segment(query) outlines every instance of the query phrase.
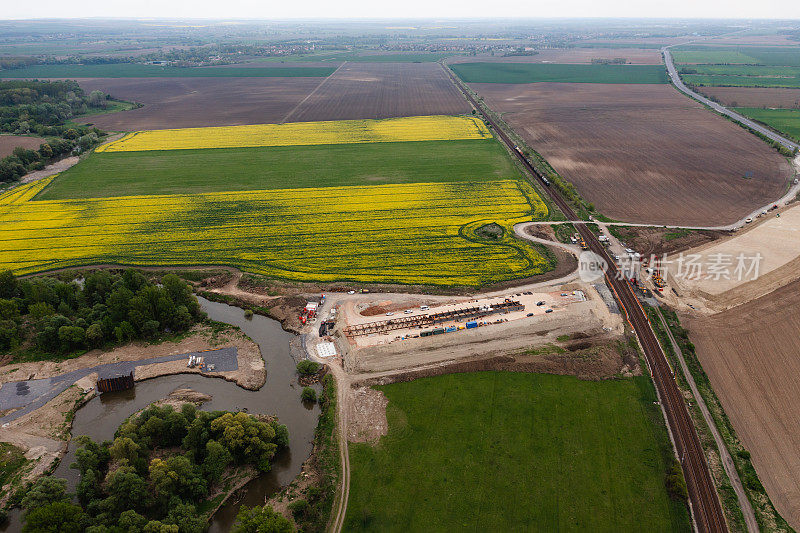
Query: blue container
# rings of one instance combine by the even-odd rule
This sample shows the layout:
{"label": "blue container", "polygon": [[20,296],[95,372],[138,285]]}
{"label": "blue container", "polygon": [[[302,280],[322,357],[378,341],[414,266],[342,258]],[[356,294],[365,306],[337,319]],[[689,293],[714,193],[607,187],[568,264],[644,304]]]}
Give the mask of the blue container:
{"label": "blue container", "polygon": [[466,323],[466,329],[471,329],[479,327],[477,321],[471,321]]}

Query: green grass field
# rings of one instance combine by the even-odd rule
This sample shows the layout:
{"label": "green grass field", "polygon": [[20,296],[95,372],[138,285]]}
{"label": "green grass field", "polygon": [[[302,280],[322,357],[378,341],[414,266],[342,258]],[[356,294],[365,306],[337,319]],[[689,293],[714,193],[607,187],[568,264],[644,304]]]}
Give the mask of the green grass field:
{"label": "green grass field", "polygon": [[345,528],[349,531],[681,531],[691,531],[686,506],[669,498],[664,483],[667,459],[672,452],[651,382],[645,377],[594,382],[563,376],[497,372],[455,374],[378,387],[388,398],[389,433],[375,447],[365,444],[350,444],[351,486]]}
{"label": "green grass field", "polygon": [[800,88],[800,77],[753,77],[732,75],[728,76],[724,75],[702,75],[682,74],[681,77],[686,84],[697,86],[745,87],[793,88]]}
{"label": "green grass field", "polygon": [[680,75],[686,83],[694,85],[716,86],[753,87],[800,87],[800,67],[781,66],[745,65],[687,65],[680,70],[688,73]]}
{"label": "green grass field", "polygon": [[37,199],[89,198],[149,194],[177,194],[222,191],[272,189],[426,182],[447,182],[519,177],[519,172],[501,145],[493,139],[459,141],[438,141],[282,147],[99,153],[93,154],[59,176]]}
{"label": "green grass field", "polygon": [[800,141],[800,110],[796,109],[772,109],[750,108],[734,108],[740,113],[752,119],[759,121],[797,141]]}
{"label": "green grass field", "polygon": [[36,65],[20,69],[8,70],[0,72],[0,78],[82,78],[171,77],[327,77],[336,69],[332,67],[271,67],[258,68],[236,67],[178,67],[125,63],[119,64],[73,65]]}
{"label": "green grass field", "polygon": [[800,67],[800,47],[770,47],[748,46],[724,46],[691,45],[675,49],[672,53],[676,62],[701,63],[711,64],[722,63],[757,64],[767,66],[791,66]]}
{"label": "green grass field", "polygon": [[759,60],[756,58],[735,50],[715,50],[699,51],[691,50],[683,51],[680,50],[672,52],[673,58],[676,63],[719,64],[758,64]]}
{"label": "green grass field", "polygon": [[508,63],[463,63],[450,65],[454,72],[466,83],[523,83],[546,82],[601,83],[614,84],[656,84],[667,83],[667,76],[663,67],[659,65],[546,64]]}

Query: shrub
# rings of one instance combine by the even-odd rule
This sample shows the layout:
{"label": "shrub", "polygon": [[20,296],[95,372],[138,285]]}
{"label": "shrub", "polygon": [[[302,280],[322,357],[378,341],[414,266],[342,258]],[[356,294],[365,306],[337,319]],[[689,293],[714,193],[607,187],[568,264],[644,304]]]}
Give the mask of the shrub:
{"label": "shrub", "polygon": [[294,518],[299,519],[305,515],[309,509],[310,506],[307,500],[299,499],[286,506],[291,511]]}
{"label": "shrub", "polygon": [[679,463],[673,459],[672,463],[667,472],[665,483],[668,493],[671,498],[684,502],[688,500],[688,493],[684,477]]}
{"label": "shrub", "polygon": [[313,388],[309,387],[305,387],[302,391],[301,396],[301,400],[304,402],[317,402],[317,396],[316,392]]}
{"label": "shrub", "polygon": [[304,360],[297,364],[297,372],[302,376],[310,376],[316,374],[319,370],[320,364],[313,361],[308,360]]}

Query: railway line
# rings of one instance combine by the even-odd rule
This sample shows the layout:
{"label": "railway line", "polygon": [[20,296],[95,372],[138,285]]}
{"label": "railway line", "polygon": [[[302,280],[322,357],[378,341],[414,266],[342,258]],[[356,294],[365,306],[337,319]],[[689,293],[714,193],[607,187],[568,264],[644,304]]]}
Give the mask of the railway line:
{"label": "railway line", "polygon": [[[630,324],[638,336],[658,394],[686,481],[689,499],[696,530],[701,533],[728,531],[723,510],[696,431],[671,369],[644,310],[634,293],[628,281],[620,276],[615,264],[594,234],[585,224],[575,224],[576,228],[592,252],[603,258],[608,266],[606,273],[606,282],[614,293]],[[497,135],[526,169],[542,186],[552,200],[570,221],[581,221],[567,202],[543,178],[531,163],[516,148],[514,143],[457,79],[451,71],[443,65],[450,78],[473,106],[493,128]]]}

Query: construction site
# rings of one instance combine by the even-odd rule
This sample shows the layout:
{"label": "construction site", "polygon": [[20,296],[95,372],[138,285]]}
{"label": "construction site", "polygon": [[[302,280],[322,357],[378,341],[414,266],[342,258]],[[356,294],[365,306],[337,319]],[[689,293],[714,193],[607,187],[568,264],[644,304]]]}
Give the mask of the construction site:
{"label": "construction site", "polygon": [[586,297],[582,290],[554,293],[535,293],[531,292],[508,295],[504,297],[477,299],[431,307],[424,305],[399,311],[396,317],[394,312],[388,312],[386,317],[379,320],[359,315],[346,317],[346,324],[342,328],[342,332],[350,343],[359,347],[385,344],[415,338],[447,334],[552,313],[571,303],[585,301]]}

